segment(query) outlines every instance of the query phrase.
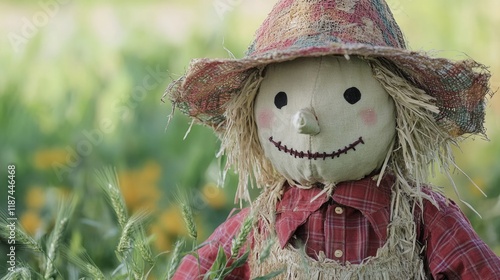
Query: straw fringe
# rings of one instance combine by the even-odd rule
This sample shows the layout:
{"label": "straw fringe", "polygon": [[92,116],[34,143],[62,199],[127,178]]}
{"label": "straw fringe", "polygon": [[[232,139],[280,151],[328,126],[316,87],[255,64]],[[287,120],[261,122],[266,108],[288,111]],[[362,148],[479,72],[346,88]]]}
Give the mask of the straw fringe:
{"label": "straw fringe", "polygon": [[242,90],[241,94],[237,95],[227,106],[225,115],[226,123],[226,129],[223,135],[219,136],[221,140],[221,150],[218,154],[226,154],[228,157],[224,172],[233,167],[239,176],[239,182],[235,200],[250,200],[248,189],[249,184],[253,187],[256,182],[258,187],[269,184],[276,181],[276,175],[271,164],[265,157],[258,138],[256,124],[254,118],[254,100],[259,88],[262,78],[260,71],[255,71],[247,81]]}
{"label": "straw fringe", "polygon": [[416,225],[414,218],[415,206],[417,202],[404,192],[401,182],[396,179],[391,202],[391,222],[388,227],[388,239],[385,245],[379,249],[376,256],[367,258],[360,264],[341,264],[334,260],[327,259],[322,251],[318,254],[317,260],[308,257],[303,250],[289,245],[281,249],[278,242],[274,242],[268,256],[262,261],[260,254],[265,251],[270,239],[275,241],[274,223],[275,223],[273,210],[279,197],[279,185],[265,190],[255,203],[254,208],[258,213],[259,220],[264,222],[259,224],[259,230],[254,230],[254,247],[250,259],[250,264],[253,277],[264,275],[276,271],[285,270],[276,279],[406,279],[426,279],[423,263],[419,255],[422,248],[417,242]]}
{"label": "straw fringe", "polygon": [[[456,145],[460,138],[454,139],[445,131],[436,124],[435,118],[440,111],[435,103],[435,99],[422,90],[415,87],[405,79],[398,69],[383,60],[370,59],[369,62],[372,66],[374,76],[382,85],[395,102],[396,110],[396,129],[397,134],[391,156],[388,163],[388,168],[396,175],[408,194],[422,202],[422,197],[432,201],[432,198],[424,194],[421,189],[423,185],[427,185],[430,172],[434,173],[433,168],[435,163],[440,167],[440,173],[450,174],[450,167],[455,165],[450,145]],[[434,191],[440,191],[436,187]]]}

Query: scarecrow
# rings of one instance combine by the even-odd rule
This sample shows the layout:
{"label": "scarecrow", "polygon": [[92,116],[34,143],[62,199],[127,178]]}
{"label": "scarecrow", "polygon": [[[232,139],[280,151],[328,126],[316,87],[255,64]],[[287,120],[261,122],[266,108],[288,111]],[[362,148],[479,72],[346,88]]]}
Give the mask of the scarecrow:
{"label": "scarecrow", "polygon": [[173,82],[166,91],[174,106],[197,121],[212,128],[221,139],[221,149],[228,157],[227,168],[232,167],[239,174],[238,199],[248,199],[248,187],[253,184],[263,189],[257,199],[218,227],[198,251],[198,257],[186,256],[173,279],[198,279],[210,269],[221,247],[230,256],[232,243],[246,217],[252,215],[255,221],[245,249],[250,249],[249,260],[231,272],[226,279],[250,279],[280,270],[279,279],[500,279],[500,260],[477,235],[457,205],[428,182],[429,165],[437,163],[446,175],[454,164],[450,147],[468,135],[483,135],[485,98],[490,94],[487,68],[473,60],[453,61],[407,50],[402,34],[384,0],[280,0],[258,31],[245,57],[241,59],[199,59],[192,62],[185,76]]}

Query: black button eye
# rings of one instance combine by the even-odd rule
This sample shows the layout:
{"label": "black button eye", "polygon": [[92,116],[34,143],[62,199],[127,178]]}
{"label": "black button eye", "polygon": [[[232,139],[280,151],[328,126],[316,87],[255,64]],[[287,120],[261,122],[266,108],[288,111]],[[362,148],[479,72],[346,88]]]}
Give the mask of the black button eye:
{"label": "black button eye", "polygon": [[354,87],[352,87],[345,90],[343,97],[344,95],[344,98],[348,103],[353,104],[357,103],[361,98],[361,93],[358,88]]}
{"label": "black button eye", "polygon": [[285,106],[287,105],[287,95],[286,93],[281,91],[282,92],[277,93],[274,99],[274,103],[277,108],[280,109]]}

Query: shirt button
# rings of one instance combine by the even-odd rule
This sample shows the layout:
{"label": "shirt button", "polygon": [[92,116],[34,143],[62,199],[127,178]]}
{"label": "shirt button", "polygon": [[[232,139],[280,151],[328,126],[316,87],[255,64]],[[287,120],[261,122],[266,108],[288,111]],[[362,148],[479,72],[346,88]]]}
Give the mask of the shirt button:
{"label": "shirt button", "polygon": [[343,256],[343,252],[340,250],[335,250],[334,255],[336,258],[341,258]]}
{"label": "shirt button", "polygon": [[341,215],[339,214],[343,214],[343,208],[341,207],[336,207],[335,209],[335,213]]}

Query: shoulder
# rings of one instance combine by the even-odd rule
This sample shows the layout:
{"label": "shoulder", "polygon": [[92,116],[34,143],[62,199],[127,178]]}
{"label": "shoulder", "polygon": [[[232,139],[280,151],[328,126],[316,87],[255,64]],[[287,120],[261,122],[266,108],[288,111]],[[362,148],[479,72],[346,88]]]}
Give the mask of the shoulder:
{"label": "shoulder", "polygon": [[422,190],[428,198],[424,198],[422,204],[415,211],[415,215],[417,222],[417,226],[419,238],[430,249],[437,240],[436,239],[444,238],[439,242],[446,242],[446,236],[452,233],[450,230],[461,235],[471,235],[475,237],[475,234],[469,221],[455,202],[444,195],[425,186]]}
{"label": "shoulder", "polygon": [[479,237],[466,217],[455,202],[441,194],[430,190],[425,190],[430,199],[424,201],[422,211],[423,215],[421,221],[423,228],[422,235],[420,239],[426,247],[426,258],[427,264],[431,273],[435,279],[442,279],[442,277],[447,277],[447,279],[487,279],[486,276],[496,275],[494,277],[500,277],[500,260]]}
{"label": "shoulder", "polygon": [[448,198],[442,194],[431,189],[426,187],[427,188],[423,188],[423,192],[429,196],[429,199],[424,199],[423,204],[423,213],[422,222],[426,225],[431,225],[443,223],[450,222],[450,219],[458,221],[465,224],[470,225],[469,221],[463,213],[458,205],[452,200]]}

